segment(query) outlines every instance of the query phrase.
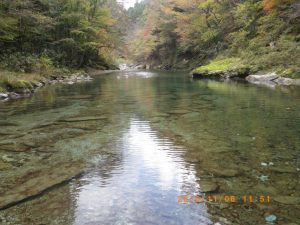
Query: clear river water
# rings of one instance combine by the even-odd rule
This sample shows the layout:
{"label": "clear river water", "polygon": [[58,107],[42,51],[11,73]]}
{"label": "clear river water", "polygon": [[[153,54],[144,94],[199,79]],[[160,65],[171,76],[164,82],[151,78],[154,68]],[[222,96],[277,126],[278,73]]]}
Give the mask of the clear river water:
{"label": "clear river water", "polygon": [[70,85],[64,84],[48,86],[37,91],[32,97],[0,103],[0,225],[182,225],[223,225],[227,224],[244,225],[254,225],[271,224],[300,225],[300,87],[279,87],[274,89],[242,83],[207,80],[193,80],[184,72],[128,71],[96,75],[94,81]]}

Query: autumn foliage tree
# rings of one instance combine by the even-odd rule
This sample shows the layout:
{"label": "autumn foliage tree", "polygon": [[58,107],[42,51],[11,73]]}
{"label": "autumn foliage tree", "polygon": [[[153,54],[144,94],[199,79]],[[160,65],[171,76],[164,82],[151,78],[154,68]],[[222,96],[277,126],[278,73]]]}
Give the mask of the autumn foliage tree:
{"label": "autumn foliage tree", "polygon": [[[299,59],[297,62],[288,60],[291,54],[295,59],[300,57],[299,41],[300,28],[300,4],[295,0],[214,0],[153,0],[147,2],[143,13],[138,21],[140,21],[134,33],[134,38],[130,38],[130,43],[133,59],[142,61],[143,58],[146,63],[165,68],[181,68],[194,67],[205,63],[209,60],[221,55],[224,57],[236,57],[244,59],[256,69],[266,69],[275,68],[282,72],[288,68],[290,74],[300,74],[299,63]],[[140,32],[147,27],[147,32]]]}

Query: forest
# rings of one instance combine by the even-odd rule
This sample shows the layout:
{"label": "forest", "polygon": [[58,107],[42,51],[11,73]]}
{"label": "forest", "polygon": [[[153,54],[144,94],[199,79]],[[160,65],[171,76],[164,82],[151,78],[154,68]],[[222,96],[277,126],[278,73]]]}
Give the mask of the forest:
{"label": "forest", "polygon": [[149,65],[149,68],[171,70],[190,70],[208,64],[208,68],[225,68],[230,64],[236,64],[247,65],[253,72],[262,71],[275,71],[284,76],[295,78],[300,77],[300,2],[295,0],[147,0],[136,2],[135,6],[126,10],[119,1],[113,0],[2,0],[0,4],[0,88],[17,85],[21,76],[25,80],[38,79],[56,74],[67,74],[71,71],[89,68],[94,68],[102,70],[111,69],[117,69],[117,65],[122,62]]}
{"label": "forest", "polygon": [[193,68],[210,63],[211,68],[217,67],[224,68],[230,63],[247,64],[254,72],[262,70],[270,70],[275,71],[285,76],[294,77],[300,76],[300,3],[296,0],[180,0],[145,0],[129,11],[131,19],[137,21],[138,25],[135,28],[134,36],[129,43],[131,57],[137,61],[145,61],[155,66],[164,69],[180,69]]}
{"label": "forest", "polygon": [[118,21],[122,21],[123,11],[125,11],[122,6],[113,0],[13,0],[2,0],[0,3],[0,72],[0,88],[24,86],[27,81],[39,80],[44,77],[63,74],[69,74],[73,71],[90,67],[102,70],[112,68],[117,68],[115,59],[117,58],[118,50],[122,45],[121,40],[123,29]]}

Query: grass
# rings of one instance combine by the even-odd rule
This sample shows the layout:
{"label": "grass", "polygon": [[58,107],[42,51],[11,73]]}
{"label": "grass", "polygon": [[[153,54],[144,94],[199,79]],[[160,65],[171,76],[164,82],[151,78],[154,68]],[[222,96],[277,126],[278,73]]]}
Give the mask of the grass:
{"label": "grass", "polygon": [[209,62],[209,64],[202,66],[199,67],[193,70],[193,73],[196,73],[208,71],[221,71],[235,69],[242,68],[246,67],[240,62],[242,61],[238,58],[227,58],[225,59],[215,59]]}
{"label": "grass", "polygon": [[14,72],[6,70],[2,68],[1,70],[0,68],[0,92],[6,92],[6,91],[20,88],[24,88],[33,89],[33,83],[42,81],[48,78],[53,75],[57,77],[70,75],[76,72],[80,73],[84,73],[84,71],[80,70],[74,70],[70,71],[69,69],[63,68],[57,68],[45,71],[42,73],[30,73]]}
{"label": "grass", "polygon": [[32,82],[42,80],[42,77],[38,74],[33,74],[35,73],[29,74],[23,73],[19,73],[7,71],[0,71],[0,86],[2,87],[2,91],[4,90],[20,88],[26,88],[33,89]]}

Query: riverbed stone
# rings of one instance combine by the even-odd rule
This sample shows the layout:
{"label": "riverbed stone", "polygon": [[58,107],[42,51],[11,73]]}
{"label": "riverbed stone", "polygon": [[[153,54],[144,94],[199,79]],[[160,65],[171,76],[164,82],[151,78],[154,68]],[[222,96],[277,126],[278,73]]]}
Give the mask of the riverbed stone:
{"label": "riverbed stone", "polygon": [[209,172],[213,174],[216,177],[234,177],[239,175],[241,173],[238,170],[234,169],[218,168],[216,168],[209,171]]}
{"label": "riverbed stone", "polygon": [[57,165],[47,169],[39,171],[31,172],[19,179],[17,181],[14,186],[10,188],[5,191],[1,190],[0,197],[0,210],[14,205],[30,197],[33,197],[41,193],[49,188],[68,180],[72,179],[73,177],[77,176],[82,173],[82,167],[77,163],[70,163],[72,162],[62,165]]}
{"label": "riverbed stone", "polygon": [[201,192],[206,193],[211,192],[215,192],[218,188],[218,187],[217,183],[210,181],[200,181],[200,186]]}
{"label": "riverbed stone", "polygon": [[281,173],[296,173],[298,172],[296,168],[289,167],[283,166],[285,167],[275,167],[269,168],[269,170],[274,172]]}
{"label": "riverbed stone", "polygon": [[15,145],[15,142],[11,140],[3,140],[5,141],[0,141],[0,146],[14,145]]}
{"label": "riverbed stone", "polygon": [[279,196],[272,198],[275,199],[273,200],[279,203],[290,205],[296,205],[300,204],[300,197],[292,196]]}
{"label": "riverbed stone", "polygon": [[277,219],[278,218],[274,215],[269,215],[265,217],[266,222],[269,223],[274,223]]}
{"label": "riverbed stone", "polygon": [[10,163],[15,161],[16,160],[11,157],[7,155],[3,155],[2,157],[2,161],[9,163]]}
{"label": "riverbed stone", "polygon": [[14,122],[6,121],[0,121],[0,125],[1,127],[6,126],[18,126],[20,125]]}
{"label": "riverbed stone", "polygon": [[0,171],[7,170],[7,169],[11,169],[12,166],[11,163],[3,161],[4,160],[0,160]]}
{"label": "riverbed stone", "polygon": [[76,117],[72,118],[60,119],[59,122],[80,122],[91,121],[104,120],[108,118],[105,116],[100,116],[96,117],[92,116],[89,116],[85,117]]}
{"label": "riverbed stone", "polygon": [[173,110],[168,113],[170,114],[185,114],[190,113],[190,111],[182,109],[177,109],[179,110]]}
{"label": "riverbed stone", "polygon": [[258,184],[251,189],[256,190],[257,193],[261,193],[270,195],[271,196],[275,196],[278,192],[278,190],[274,187],[270,185],[260,184],[262,183]]}

